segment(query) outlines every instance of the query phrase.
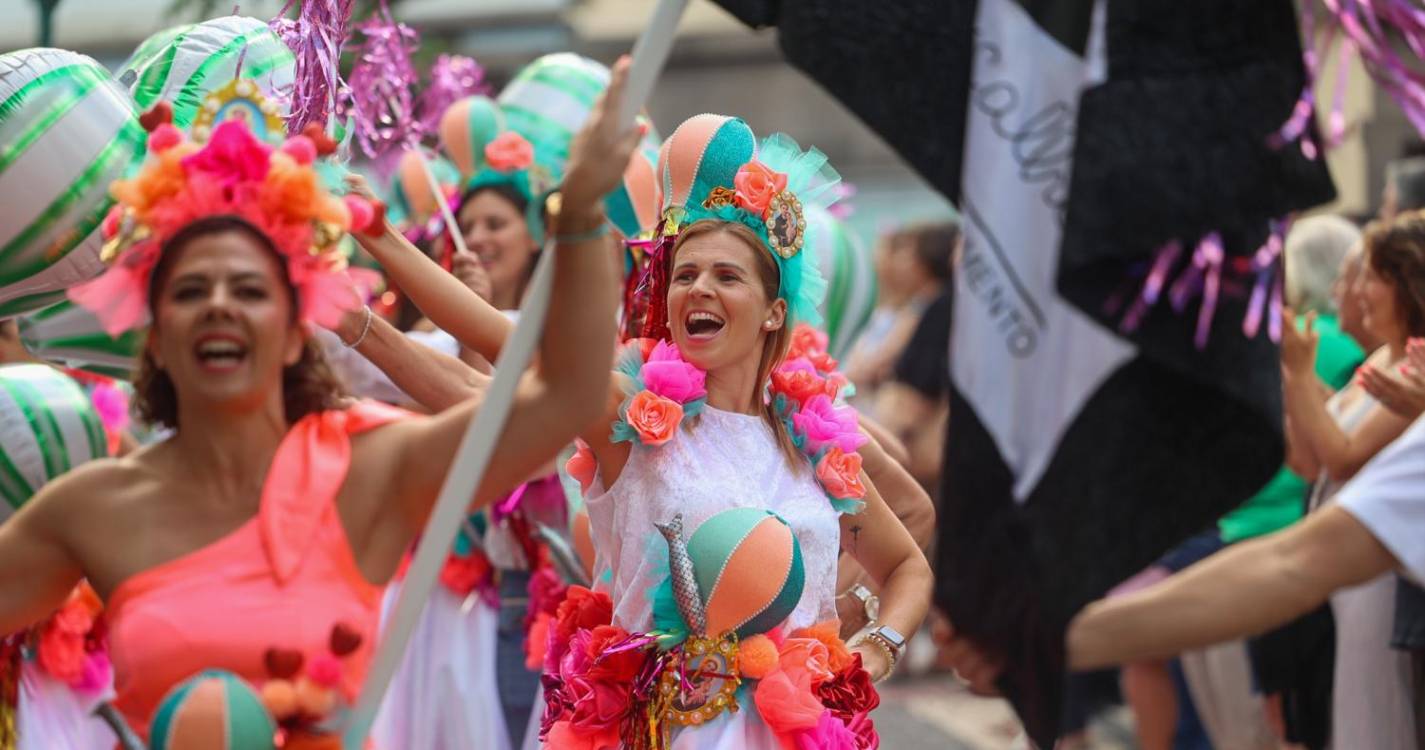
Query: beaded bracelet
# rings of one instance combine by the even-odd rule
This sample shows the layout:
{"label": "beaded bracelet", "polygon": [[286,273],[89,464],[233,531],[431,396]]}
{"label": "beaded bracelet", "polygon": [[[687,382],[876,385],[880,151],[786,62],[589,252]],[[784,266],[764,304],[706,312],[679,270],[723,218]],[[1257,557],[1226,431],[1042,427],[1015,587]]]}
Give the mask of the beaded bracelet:
{"label": "beaded bracelet", "polygon": [[373,321],[373,313],[369,306],[364,306],[365,315],[363,328],[359,336],[352,343],[342,342],[344,346],[350,349],[354,349],[362,343],[370,332]]}

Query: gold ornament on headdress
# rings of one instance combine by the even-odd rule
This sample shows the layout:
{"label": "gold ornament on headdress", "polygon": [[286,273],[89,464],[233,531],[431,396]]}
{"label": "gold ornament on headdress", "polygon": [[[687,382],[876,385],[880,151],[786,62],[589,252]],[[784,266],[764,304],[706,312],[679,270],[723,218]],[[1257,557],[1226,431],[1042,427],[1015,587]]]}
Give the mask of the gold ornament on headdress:
{"label": "gold ornament on headdress", "polygon": [[244,119],[255,137],[266,142],[278,142],[285,136],[285,125],[279,109],[275,103],[265,98],[256,83],[249,79],[234,79],[224,86],[212,92],[204,101],[194,119],[192,126],[193,139],[200,143],[206,142],[216,126],[229,119]]}

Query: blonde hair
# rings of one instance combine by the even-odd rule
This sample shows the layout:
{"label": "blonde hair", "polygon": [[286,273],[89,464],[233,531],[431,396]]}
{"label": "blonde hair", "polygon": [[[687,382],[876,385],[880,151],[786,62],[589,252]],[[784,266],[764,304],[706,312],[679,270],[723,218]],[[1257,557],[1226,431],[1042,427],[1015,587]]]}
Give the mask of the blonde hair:
{"label": "blonde hair", "polygon": [[[754,398],[761,399],[761,414],[770,427],[783,454],[793,471],[800,471],[806,464],[805,458],[795,445],[785,423],[775,412],[773,405],[763,397],[772,372],[784,359],[791,343],[792,322],[789,315],[781,327],[771,333],[765,341],[760,355],[754,394]],[[678,251],[685,242],[695,237],[720,232],[728,233],[743,241],[754,250],[757,271],[765,296],[769,301],[777,299],[780,285],[780,272],[770,253],[764,247],[761,238],[749,228],[739,223],[708,219],[694,223],[682,230],[669,255],[668,263],[672,265]]]}

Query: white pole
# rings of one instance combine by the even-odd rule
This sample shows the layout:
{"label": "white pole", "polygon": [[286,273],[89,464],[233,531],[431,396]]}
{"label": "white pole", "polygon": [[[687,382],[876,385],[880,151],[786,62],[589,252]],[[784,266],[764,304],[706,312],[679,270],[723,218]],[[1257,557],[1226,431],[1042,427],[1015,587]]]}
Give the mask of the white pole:
{"label": "white pole", "polygon": [[425,175],[443,221],[446,230],[450,233],[458,255],[469,252],[458,224],[451,210],[437,179],[426,158],[423,150],[418,146],[414,150]]}

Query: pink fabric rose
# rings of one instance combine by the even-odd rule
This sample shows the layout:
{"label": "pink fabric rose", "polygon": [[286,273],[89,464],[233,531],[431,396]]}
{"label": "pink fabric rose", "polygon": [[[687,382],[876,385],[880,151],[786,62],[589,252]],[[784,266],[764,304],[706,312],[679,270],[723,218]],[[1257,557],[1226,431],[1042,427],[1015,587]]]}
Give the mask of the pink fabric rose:
{"label": "pink fabric rose", "polygon": [[625,417],[628,423],[637,433],[642,443],[651,446],[662,445],[672,438],[683,417],[683,409],[681,404],[648,391],[641,391],[630,400]]}
{"label": "pink fabric rose", "polygon": [[737,205],[753,214],[764,218],[772,199],[787,188],[788,180],[787,175],[776,172],[754,160],[743,165],[734,177],[735,197]]}
{"label": "pink fabric rose", "polygon": [[815,397],[803,404],[801,409],[792,418],[795,429],[806,438],[808,450],[814,453],[829,445],[834,445],[846,453],[853,453],[868,439],[860,433],[854,410],[848,407],[837,408],[826,395]]}
{"label": "pink fabric rose", "polygon": [[815,727],[797,732],[792,737],[792,743],[796,750],[858,750],[858,738],[838,717],[828,710],[823,713]]}
{"label": "pink fabric rose", "polygon": [[660,340],[647,357],[641,371],[641,377],[647,390],[678,403],[683,404],[706,396],[705,383],[706,373],[683,360],[675,344]]}
{"label": "pink fabric rose", "polygon": [[521,135],[513,131],[506,131],[487,144],[484,150],[485,160],[490,167],[500,172],[513,172],[528,168],[533,162],[533,150],[531,144]]}
{"label": "pink fabric rose", "polygon": [[115,385],[108,383],[100,383],[91,391],[90,399],[106,431],[113,433],[121,433],[129,427],[130,417],[129,411],[130,403],[128,396]]}
{"label": "pink fabric rose", "polygon": [[860,478],[862,459],[858,453],[845,453],[838,447],[832,446],[822,457],[816,467],[816,476],[825,491],[834,498],[859,500],[865,497],[866,489]]}
{"label": "pink fabric rose", "polygon": [[869,716],[869,712],[863,712],[855,715],[845,726],[856,736],[858,750],[879,750],[879,738],[873,722]]}
{"label": "pink fabric rose", "polygon": [[79,678],[69,684],[78,692],[88,695],[93,695],[102,691],[109,687],[112,681],[112,665],[106,653],[102,651],[94,651],[86,654]]}
{"label": "pink fabric rose", "polygon": [[261,182],[268,174],[271,149],[255,137],[244,123],[234,120],[227,120],[217,126],[203,149],[184,158],[182,164],[186,172],[191,175],[194,171],[201,171],[217,181],[227,191],[240,182]]}

